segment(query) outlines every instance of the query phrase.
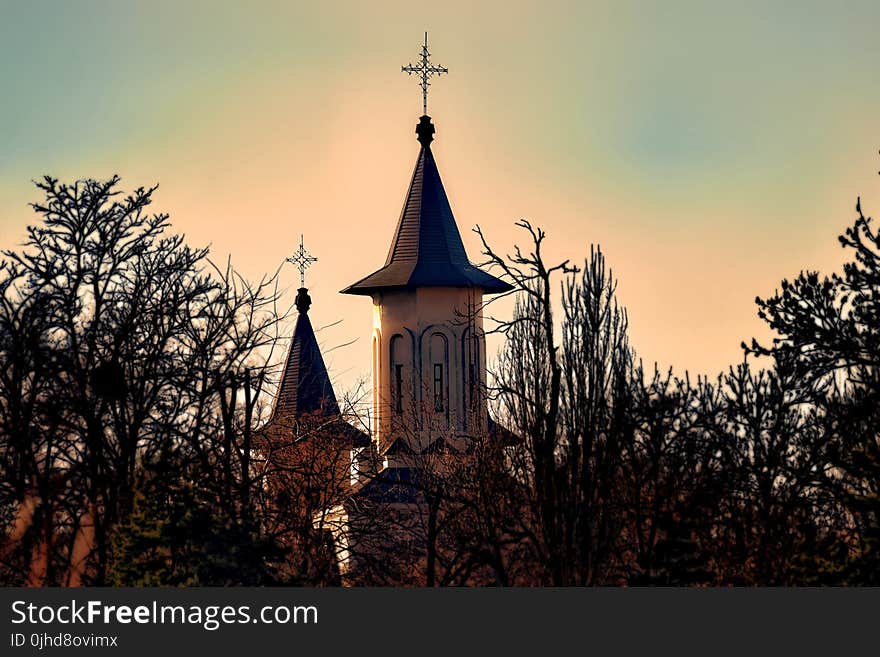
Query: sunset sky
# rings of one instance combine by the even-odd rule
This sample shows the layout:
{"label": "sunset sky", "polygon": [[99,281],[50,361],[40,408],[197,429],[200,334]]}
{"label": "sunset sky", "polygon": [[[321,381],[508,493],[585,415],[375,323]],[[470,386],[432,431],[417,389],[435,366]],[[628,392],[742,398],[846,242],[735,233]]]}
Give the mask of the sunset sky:
{"label": "sunset sky", "polygon": [[[422,109],[419,88],[399,67],[416,59],[424,30],[428,30],[434,61],[451,71],[432,86],[429,109],[437,129],[434,152],[470,257],[479,261],[477,242],[470,230],[478,222],[498,249],[507,251],[518,238],[511,224],[523,216],[547,229],[549,258],[581,259],[599,242],[620,281],[618,298],[629,310],[632,344],[645,360],[710,375],[741,358],[740,341],[764,333],[753,302],[804,268],[833,271],[843,258],[835,237],[851,222],[856,196],[862,196],[866,211],[880,216],[880,37],[880,2],[839,3],[403,2],[0,2],[0,247],[15,248],[34,216],[26,204],[37,199],[30,181],[46,173],[67,180],[121,174],[125,188],[160,183],[155,209],[170,212],[175,228],[196,245],[210,244],[217,261],[228,256],[251,278],[274,269],[305,235],[306,246],[320,259],[308,275],[314,325],[343,321],[319,335],[326,348],[357,339],[327,356],[339,393],[369,371],[370,301],[336,292],[383,264],[419,147],[412,132]],[[288,265],[283,274],[285,285],[296,289],[299,275]]]}

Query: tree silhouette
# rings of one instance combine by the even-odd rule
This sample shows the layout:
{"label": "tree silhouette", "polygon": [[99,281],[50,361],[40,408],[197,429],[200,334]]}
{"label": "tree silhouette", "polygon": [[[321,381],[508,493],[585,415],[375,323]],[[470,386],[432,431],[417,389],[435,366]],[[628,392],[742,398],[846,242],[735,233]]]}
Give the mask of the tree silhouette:
{"label": "tree silhouette", "polygon": [[273,344],[278,320],[274,277],[252,286],[229,268],[220,271],[208,261],[206,250],[187,247],[180,236],[168,235],[168,214],[147,214],[155,188],[141,188],[123,196],[116,177],[65,184],[48,177],[36,184],[45,199],[32,205],[42,222],[30,228],[23,249],[5,252],[2,268],[0,323],[0,451],[5,473],[2,507],[20,526],[3,548],[9,580],[36,584],[107,583],[112,557],[112,534],[133,515],[141,469],[161,453],[173,453],[178,478],[194,477],[228,522],[250,527],[251,452],[249,441],[261,390],[269,374],[264,351]]}
{"label": "tree silhouette", "polygon": [[[8,584],[226,585],[292,583],[310,585],[653,585],[678,586],[880,584],[880,236],[857,203],[857,218],[839,240],[850,256],[840,275],[803,272],[756,305],[775,335],[767,345],[752,339],[742,361],[712,379],[645,367],[628,340],[628,315],[616,300],[616,280],[601,249],[592,246],[581,267],[545,263],[545,231],[520,220],[529,245],[506,257],[494,251],[478,228],[488,263],[514,285],[514,315],[493,321],[504,342],[487,391],[498,422],[464,436],[431,429],[431,444],[407,449],[407,432],[429,428],[435,408],[410,408],[395,424],[398,453],[381,453],[352,439],[353,424],[370,426],[353,412],[299,418],[290,426],[266,424],[269,395],[275,387],[281,322],[275,274],[253,284],[170,233],[168,215],[148,213],[155,187],[122,194],[116,177],[65,184],[49,177],[36,184],[44,199],[33,206],[39,218],[20,250],[4,252],[0,280],[0,518],[6,530],[0,543],[0,577]],[[381,460],[390,457],[402,467],[381,469]]]}

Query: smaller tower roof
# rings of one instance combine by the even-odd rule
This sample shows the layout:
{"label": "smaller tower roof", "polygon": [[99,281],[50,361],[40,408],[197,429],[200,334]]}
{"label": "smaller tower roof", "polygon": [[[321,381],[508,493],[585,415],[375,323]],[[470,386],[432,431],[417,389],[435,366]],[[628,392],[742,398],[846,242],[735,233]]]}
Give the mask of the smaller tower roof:
{"label": "smaller tower roof", "polygon": [[273,420],[295,420],[305,414],[319,413],[328,416],[340,414],[339,407],[308,314],[311,301],[306,288],[302,287],[298,291],[295,303],[299,312],[286,362],[284,368],[273,412]]}
{"label": "smaller tower roof", "polygon": [[399,221],[384,267],[344,289],[341,293],[367,295],[383,289],[406,289],[420,287],[473,287],[482,289],[486,293],[500,293],[512,289],[509,284],[479,269],[469,261],[430,147],[435,129],[428,115],[421,117],[416,130],[421,147]]}
{"label": "smaller tower roof", "polygon": [[266,429],[269,435],[293,430],[307,418],[322,418],[322,430],[336,432],[339,437],[353,447],[364,447],[370,444],[370,436],[348,423],[341,415],[339,406],[308,315],[311,299],[306,288],[300,287],[295,302],[299,313],[272,414]]}

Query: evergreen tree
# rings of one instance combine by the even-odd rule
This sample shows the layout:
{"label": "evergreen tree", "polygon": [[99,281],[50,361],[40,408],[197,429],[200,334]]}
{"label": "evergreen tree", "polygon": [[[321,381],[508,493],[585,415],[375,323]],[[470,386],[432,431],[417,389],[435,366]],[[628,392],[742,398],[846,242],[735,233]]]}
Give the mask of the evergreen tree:
{"label": "evergreen tree", "polygon": [[144,472],[135,495],[134,509],[127,522],[118,529],[114,538],[111,577],[114,585],[133,586],[204,586],[263,585],[273,583],[273,564],[283,557],[281,550],[269,539],[261,537],[256,526],[229,518],[218,505],[218,500],[209,490],[179,476],[180,468],[168,468],[168,458]]}

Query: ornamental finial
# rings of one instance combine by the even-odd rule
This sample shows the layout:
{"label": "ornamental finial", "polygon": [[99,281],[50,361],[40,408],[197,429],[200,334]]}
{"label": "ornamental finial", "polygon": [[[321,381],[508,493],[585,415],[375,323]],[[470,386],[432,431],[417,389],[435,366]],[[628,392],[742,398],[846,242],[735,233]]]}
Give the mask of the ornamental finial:
{"label": "ornamental finial", "polygon": [[420,119],[415,131],[418,136],[417,138],[424,148],[428,148],[433,138],[435,132],[435,128],[430,119],[427,115],[423,115]]}

